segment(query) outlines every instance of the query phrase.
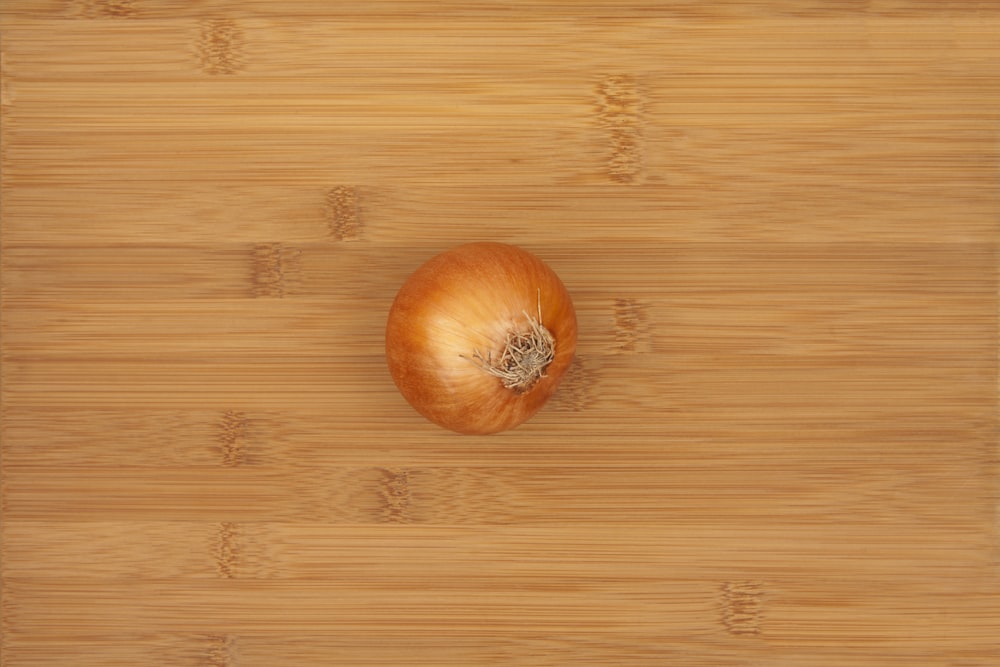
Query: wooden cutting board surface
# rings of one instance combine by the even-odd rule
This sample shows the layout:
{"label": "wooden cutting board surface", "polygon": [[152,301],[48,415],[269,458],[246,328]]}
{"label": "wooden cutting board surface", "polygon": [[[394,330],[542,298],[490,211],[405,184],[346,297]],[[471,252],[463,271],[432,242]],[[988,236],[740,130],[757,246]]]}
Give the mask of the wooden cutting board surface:
{"label": "wooden cutting board surface", "polygon": [[[970,1],[536,2],[11,0],[2,6],[2,658],[4,666],[630,665],[871,665],[988,667],[1000,661],[1000,526],[998,522],[997,243],[1000,226],[1000,3]],[[500,436],[463,438],[424,422],[399,396],[383,363],[383,328],[391,299],[408,274],[433,254],[462,242],[488,239],[520,244],[549,261],[573,293],[581,324],[578,357],[559,395],[528,424]]]}

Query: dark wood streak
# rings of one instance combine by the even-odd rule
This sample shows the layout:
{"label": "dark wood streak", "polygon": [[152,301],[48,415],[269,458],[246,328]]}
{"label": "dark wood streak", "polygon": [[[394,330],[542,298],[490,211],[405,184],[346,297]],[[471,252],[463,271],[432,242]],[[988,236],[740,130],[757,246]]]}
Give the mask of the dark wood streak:
{"label": "dark wood streak", "polygon": [[615,300],[614,307],[614,329],[615,351],[622,353],[637,353],[650,351],[650,333],[649,328],[648,305],[633,298],[620,298]]}
{"label": "dark wood streak", "polygon": [[244,49],[245,45],[245,37],[243,31],[237,23],[229,19],[213,19],[205,21],[200,24],[200,30],[196,45],[200,68],[209,75],[234,75],[245,67]]}
{"label": "dark wood streak", "polygon": [[297,249],[288,247],[281,243],[262,243],[254,245],[251,255],[251,291],[253,296],[282,298],[294,290],[294,286],[299,282],[300,267],[299,262],[301,251]]}
{"label": "dark wood streak", "polygon": [[247,434],[248,420],[245,413],[235,410],[227,410],[223,414],[219,424],[219,432],[218,439],[222,452],[222,462],[224,466],[235,467],[245,462],[245,442]]}
{"label": "dark wood streak", "polygon": [[603,78],[597,85],[597,107],[599,123],[606,135],[610,148],[607,164],[608,177],[615,182],[628,184],[636,182],[640,176],[643,164],[643,151],[642,114],[643,100],[637,82],[632,75],[611,75]]}
{"label": "dark wood streak", "polygon": [[230,522],[222,522],[219,527],[216,538],[215,550],[215,558],[218,572],[223,578],[230,579],[237,577],[241,547],[240,543],[240,530],[238,524]]}
{"label": "dark wood streak", "polygon": [[135,0],[75,0],[70,7],[70,14],[75,17],[88,19],[99,18],[134,18],[136,14]]}
{"label": "dark wood streak", "polygon": [[362,220],[360,206],[360,196],[357,187],[340,185],[332,188],[327,192],[324,202],[324,217],[331,236],[338,241],[354,240],[360,237],[362,229]]}
{"label": "dark wood streak", "polygon": [[752,581],[731,581],[723,584],[721,588],[721,621],[727,632],[733,635],[742,636],[755,636],[761,634],[761,622],[763,611],[763,591],[760,583]]}
{"label": "dark wood streak", "polygon": [[581,412],[587,409],[593,402],[595,395],[595,386],[598,380],[597,373],[591,368],[587,359],[577,354],[551,400],[553,410],[564,412]]}

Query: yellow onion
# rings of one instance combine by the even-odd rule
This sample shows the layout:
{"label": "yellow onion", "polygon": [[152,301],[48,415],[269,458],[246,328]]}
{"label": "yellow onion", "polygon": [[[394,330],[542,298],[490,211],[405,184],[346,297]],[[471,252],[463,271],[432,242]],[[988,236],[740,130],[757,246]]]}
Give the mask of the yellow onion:
{"label": "yellow onion", "polygon": [[400,289],[391,308],[386,329],[386,356],[391,376],[404,398],[425,418],[447,429],[466,434],[495,433],[513,428],[534,415],[553,394],[572,361],[576,347],[577,321],[569,293],[554,271],[534,255],[516,246],[487,242],[465,244],[434,257],[418,269]]}

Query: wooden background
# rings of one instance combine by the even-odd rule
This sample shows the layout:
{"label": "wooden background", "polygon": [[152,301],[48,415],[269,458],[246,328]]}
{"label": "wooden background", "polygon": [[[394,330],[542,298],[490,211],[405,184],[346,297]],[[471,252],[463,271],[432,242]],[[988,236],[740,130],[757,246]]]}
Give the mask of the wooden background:
{"label": "wooden background", "polygon": [[[997,377],[997,242],[1000,229],[1000,3],[904,0],[661,2],[323,2],[260,0],[7,0],[2,10],[2,645],[4,666],[583,665],[994,667],[1000,659],[1000,551]],[[565,385],[541,414],[514,432],[489,437],[455,436],[423,421],[397,394],[383,362],[383,326],[395,290],[422,261],[453,244],[485,239],[517,243],[547,259],[571,289],[580,315],[580,354]]]}

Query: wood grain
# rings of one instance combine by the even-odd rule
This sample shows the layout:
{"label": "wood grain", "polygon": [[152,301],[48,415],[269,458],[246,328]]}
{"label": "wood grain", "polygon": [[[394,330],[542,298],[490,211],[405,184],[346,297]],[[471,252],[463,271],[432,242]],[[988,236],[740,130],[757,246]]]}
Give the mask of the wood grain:
{"label": "wood grain", "polygon": [[[1000,229],[1000,4],[962,1],[768,2],[408,2],[334,3],[208,0],[13,0],[0,7],[0,247],[2,663],[14,667],[50,665],[253,667],[277,665],[868,665],[993,667],[1000,655],[1000,452],[998,448],[998,241]],[[397,394],[382,360],[385,315],[398,287],[429,255],[472,239],[523,244],[551,264],[572,292],[580,321],[579,357],[552,403],[520,429],[497,436],[461,438],[424,422]]]}

